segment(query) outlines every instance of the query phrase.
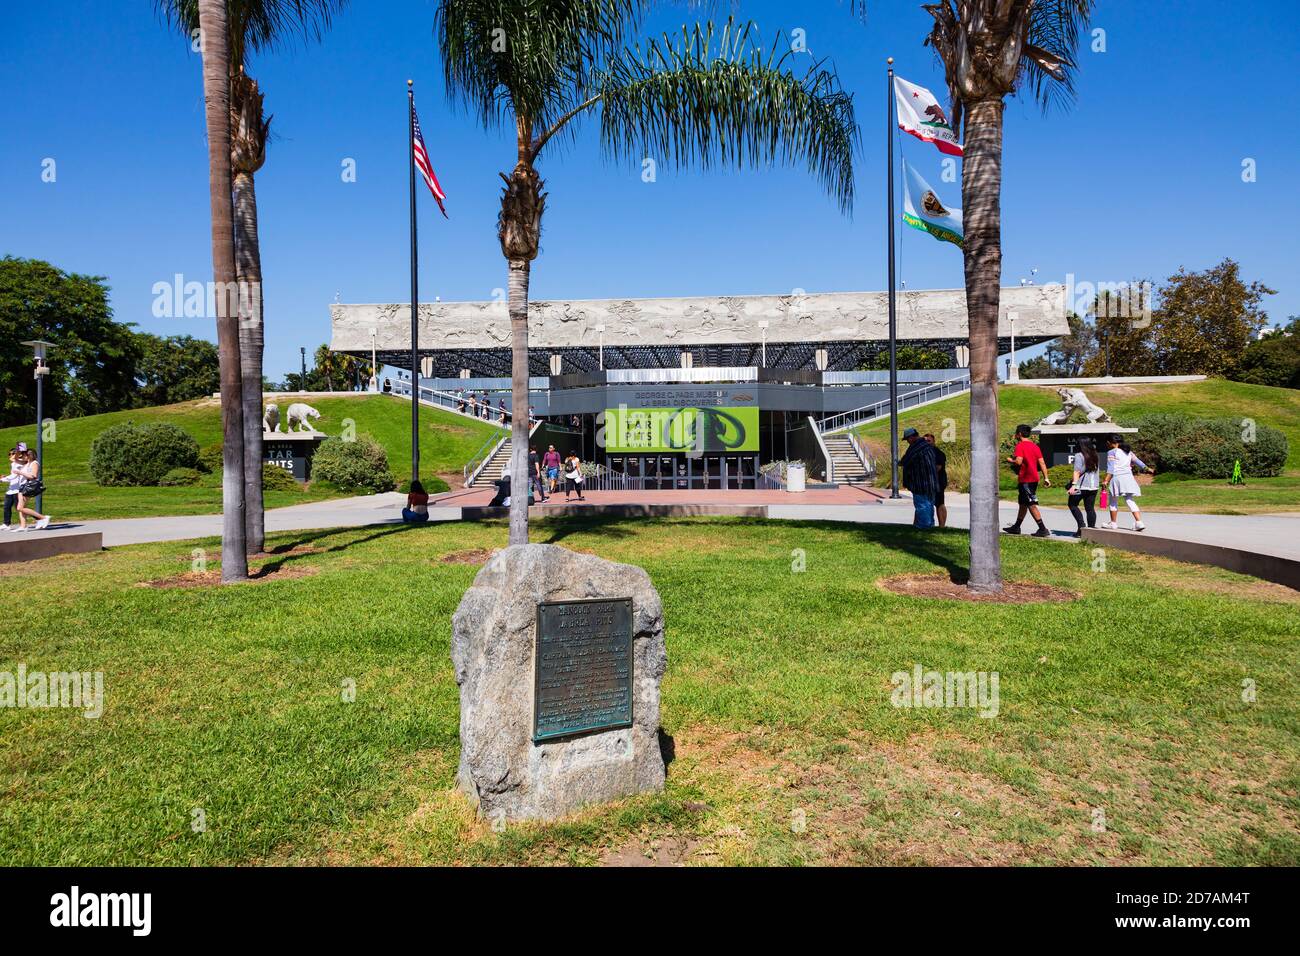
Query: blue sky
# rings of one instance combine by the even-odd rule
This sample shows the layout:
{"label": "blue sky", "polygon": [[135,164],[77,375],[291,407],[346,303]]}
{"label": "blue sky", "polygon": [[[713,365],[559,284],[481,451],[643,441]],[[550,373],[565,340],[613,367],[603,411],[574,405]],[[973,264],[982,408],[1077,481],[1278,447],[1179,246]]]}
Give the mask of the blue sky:
{"label": "blue sky", "polygon": [[[1300,312],[1300,274],[1294,230],[1300,207],[1295,180],[1300,128],[1291,115],[1300,73],[1300,11],[1293,0],[1232,4],[1218,0],[1100,1],[1095,26],[1104,30],[1105,53],[1082,47],[1078,103],[1045,116],[1028,100],[1011,100],[1005,117],[1004,283],[1063,281],[1067,273],[1091,282],[1164,276],[1236,257],[1246,274],[1279,291],[1265,302],[1274,322]],[[501,171],[512,166],[513,137],[482,130],[443,96],[429,0],[356,1],[321,44],[264,56],[254,63],[277,134],[257,181],[266,300],[268,376],[296,369],[300,344],[312,349],[329,338],[329,302],[404,301],[408,295],[405,80],[414,77],[424,135],[448,198],[449,221],[442,220],[427,193],[421,195],[421,299],[486,299],[506,283],[495,231]],[[209,320],[153,317],[154,282],[210,278],[207,175],[199,57],[159,22],[148,0],[61,0],[57,8],[23,3],[7,12],[0,53],[0,254],[48,259],[64,269],[107,276],[116,317],[157,333],[215,337]],[[737,3],[738,14],[758,22],[765,40],[800,29],[812,54],[833,64],[855,99],[862,136],[854,213],[847,219],[802,169],[702,173],[659,166],[655,183],[642,182],[640,163],[610,164],[600,154],[593,125],[542,159],[550,199],[531,289],[535,299],[884,289],[884,58],[893,55],[900,75],[942,93],[942,75],[922,42],[929,23],[917,0],[879,0],[863,24],[836,0]],[[900,274],[910,288],[952,288],[963,283],[959,250],[903,228]],[[908,137],[902,152],[950,203],[960,201],[959,186],[942,182],[938,151]],[[655,33],[708,14],[667,5],[646,30]],[[345,159],[356,160],[357,182],[341,179]],[[1254,159],[1257,181],[1242,182],[1242,162]],[[56,161],[56,181],[41,181],[46,158]]]}

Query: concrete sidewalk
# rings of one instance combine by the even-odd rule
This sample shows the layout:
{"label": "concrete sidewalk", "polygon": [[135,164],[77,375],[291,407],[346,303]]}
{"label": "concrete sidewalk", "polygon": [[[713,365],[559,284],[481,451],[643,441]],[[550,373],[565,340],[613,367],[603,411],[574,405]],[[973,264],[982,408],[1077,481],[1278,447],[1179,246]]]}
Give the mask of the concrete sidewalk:
{"label": "concrete sidewalk", "polygon": [[[1145,512],[1146,535],[1240,549],[1300,561],[1300,512],[1241,516]],[[911,500],[867,497],[859,490],[842,489],[834,493],[798,495],[780,492],[755,492],[773,519],[843,521],[861,523],[911,524],[912,516]],[[267,532],[356,527],[398,523],[405,496],[395,492],[317,502],[270,510],[266,516]],[[195,516],[132,518],[60,523],[42,532],[26,532],[34,536],[99,531],[106,547],[150,542],[174,541],[221,535],[221,515]],[[460,503],[477,504],[480,493],[450,492],[430,500],[430,521],[460,520]],[[1066,508],[1044,507],[1044,517],[1056,540],[1073,542],[1074,521]],[[969,508],[967,495],[948,494],[949,528],[969,528]],[[707,493],[708,497],[739,505],[749,492]],[[1013,520],[1017,509],[1013,502],[1000,503],[1002,525]],[[1122,510],[1119,521],[1122,533],[1133,533],[1131,517]],[[599,492],[588,496],[604,503],[614,493]],[[636,500],[638,492],[621,493],[624,500]],[[692,492],[663,492],[671,496],[699,494]],[[1027,519],[1025,531],[1033,531],[1032,520]]]}

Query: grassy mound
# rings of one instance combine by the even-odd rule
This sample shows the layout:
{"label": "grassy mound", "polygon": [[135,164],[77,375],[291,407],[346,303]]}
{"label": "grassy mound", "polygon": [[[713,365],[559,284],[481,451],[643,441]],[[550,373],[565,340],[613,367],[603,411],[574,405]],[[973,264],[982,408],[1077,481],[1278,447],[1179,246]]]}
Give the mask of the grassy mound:
{"label": "grassy mound", "polygon": [[[1197,511],[1211,513],[1243,513],[1300,510],[1300,391],[1212,379],[1200,382],[1083,387],[1089,396],[1122,425],[1149,412],[1179,412],[1200,417],[1248,417],[1282,431],[1288,437],[1289,451],[1284,474],[1273,478],[1248,477],[1246,486],[1233,486],[1213,478],[1163,483],[1143,495],[1142,510]],[[1004,386],[999,389],[1000,436],[1009,436],[1018,423],[1034,424],[1061,405],[1054,387]],[[969,446],[969,396],[962,395],[899,414],[899,428],[913,427],[940,436],[950,424],[961,448]],[[888,419],[862,426],[858,433],[888,459]],[[1064,506],[1065,488],[1059,486],[1039,495],[1044,504]],[[1007,471],[1003,496],[1014,499],[1014,484]]]}
{"label": "grassy mound", "polygon": [[[126,411],[55,422],[54,440],[45,442],[46,508],[60,520],[216,513],[221,510],[220,472],[207,475],[195,484],[172,487],[100,487],[95,481],[88,466],[92,441],[109,426],[129,421],[140,423],[163,421],[182,427],[203,449],[221,441],[220,406],[214,398],[172,405]],[[400,480],[408,476],[411,456],[410,404],[392,396],[359,394],[355,397],[324,397],[307,399],[323,416],[313,424],[332,436],[341,433],[346,419],[352,420],[357,434],[368,434],[385,447],[390,464]],[[435,409],[421,408],[421,468],[424,476],[459,479],[463,465],[499,428]],[[266,506],[271,508],[337,497],[340,492],[318,484],[303,491],[295,489],[268,489],[265,494]],[[20,440],[34,443],[34,427],[0,429],[0,449],[6,450]],[[426,480],[431,491],[440,484]]]}

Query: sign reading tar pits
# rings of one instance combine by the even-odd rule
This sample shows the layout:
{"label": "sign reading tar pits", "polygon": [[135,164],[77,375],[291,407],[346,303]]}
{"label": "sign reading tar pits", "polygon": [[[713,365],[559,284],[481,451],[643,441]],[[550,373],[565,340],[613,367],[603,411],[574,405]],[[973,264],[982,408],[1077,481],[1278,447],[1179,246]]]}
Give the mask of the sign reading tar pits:
{"label": "sign reading tar pits", "polygon": [[534,666],[534,742],[595,731],[632,726],[632,602],[631,598],[544,602],[538,603]]}

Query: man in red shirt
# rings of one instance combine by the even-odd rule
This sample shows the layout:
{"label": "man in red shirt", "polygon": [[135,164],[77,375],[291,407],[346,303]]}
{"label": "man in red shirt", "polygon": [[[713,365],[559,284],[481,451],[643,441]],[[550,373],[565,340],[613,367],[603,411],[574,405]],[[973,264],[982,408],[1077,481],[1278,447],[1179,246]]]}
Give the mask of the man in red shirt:
{"label": "man in red shirt", "polygon": [[1016,442],[1013,455],[1006,459],[1007,463],[1016,468],[1018,473],[1018,515],[1015,523],[1003,529],[1005,533],[1020,534],[1022,523],[1027,513],[1031,514],[1039,527],[1033,537],[1050,537],[1050,533],[1042,519],[1036,494],[1040,478],[1047,487],[1052,486],[1047,474],[1047,467],[1039,445],[1030,439],[1032,431],[1028,424],[1017,425],[1015,436]]}

